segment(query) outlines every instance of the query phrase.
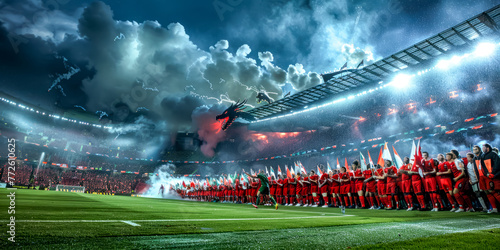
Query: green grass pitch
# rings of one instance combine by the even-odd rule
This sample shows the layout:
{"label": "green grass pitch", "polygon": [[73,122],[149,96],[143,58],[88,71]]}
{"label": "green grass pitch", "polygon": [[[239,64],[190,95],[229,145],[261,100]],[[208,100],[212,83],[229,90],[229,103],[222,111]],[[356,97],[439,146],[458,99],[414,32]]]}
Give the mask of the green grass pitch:
{"label": "green grass pitch", "polygon": [[489,215],[484,213],[418,212],[347,209],[344,216],[338,208],[282,207],[277,210],[271,207],[261,207],[256,209],[249,205],[242,205],[118,196],[108,196],[47,191],[23,190],[16,190],[16,243],[7,241],[8,206],[7,189],[0,189],[0,219],[3,225],[0,248],[47,249],[125,249],[169,248],[220,249],[343,249],[349,248],[418,249],[424,248],[439,249],[447,248],[456,249],[497,249],[500,244],[500,215]]}

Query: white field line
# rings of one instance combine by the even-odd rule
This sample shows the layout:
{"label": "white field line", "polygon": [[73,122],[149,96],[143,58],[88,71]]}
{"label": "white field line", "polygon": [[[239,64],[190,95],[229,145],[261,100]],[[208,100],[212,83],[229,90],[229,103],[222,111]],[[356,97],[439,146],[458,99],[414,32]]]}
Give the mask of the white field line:
{"label": "white field line", "polygon": [[128,224],[132,226],[142,226],[138,224],[130,221],[121,221],[124,223]]}
{"label": "white field line", "polygon": [[[271,218],[233,218],[211,219],[168,219],[146,220],[130,220],[126,221],[120,220],[16,220],[16,222],[27,223],[116,223],[121,222],[130,224],[126,222],[187,222],[210,221],[237,221],[260,220],[276,220],[299,219],[324,218],[344,217],[349,216],[355,216],[353,215],[343,215],[339,216],[319,216],[297,217],[293,217]],[[0,221],[6,223],[10,221],[4,220],[6,221]]]}

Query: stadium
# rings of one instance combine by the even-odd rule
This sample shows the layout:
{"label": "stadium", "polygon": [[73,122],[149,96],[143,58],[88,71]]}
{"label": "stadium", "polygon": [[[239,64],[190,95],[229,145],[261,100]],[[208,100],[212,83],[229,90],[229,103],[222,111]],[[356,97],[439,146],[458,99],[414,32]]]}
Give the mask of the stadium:
{"label": "stadium", "polygon": [[139,249],[162,248],[203,249],[425,249],[495,249],[500,242],[500,154],[499,103],[500,89],[500,1],[455,1],[188,1],[184,3],[117,1],[39,1],[23,0],[0,2],[0,200],[2,228],[1,249]]}

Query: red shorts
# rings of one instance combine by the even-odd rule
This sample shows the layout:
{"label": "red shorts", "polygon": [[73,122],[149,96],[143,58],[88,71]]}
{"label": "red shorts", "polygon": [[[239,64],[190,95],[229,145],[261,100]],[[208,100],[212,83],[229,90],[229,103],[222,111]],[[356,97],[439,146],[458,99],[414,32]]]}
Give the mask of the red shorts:
{"label": "red shorts", "polygon": [[356,192],[363,191],[363,186],[364,182],[362,181],[358,181],[355,185],[355,190]]}
{"label": "red shorts", "polygon": [[402,180],[400,180],[396,182],[398,188],[398,192],[402,192],[403,190],[403,184]]}
{"label": "red shorts", "polygon": [[460,179],[455,183],[454,188],[459,190],[460,191],[464,191],[468,189],[467,183],[467,179],[466,178],[462,178]]}
{"label": "red shorts", "polygon": [[350,192],[353,193],[357,193],[356,189],[356,185],[354,181],[351,181],[350,186],[351,184],[351,187]]}
{"label": "red shorts", "polygon": [[437,190],[437,185],[435,176],[429,176],[424,179],[425,189],[426,192],[436,192]]}
{"label": "red shorts", "polygon": [[276,189],[273,185],[270,189],[270,195],[274,196],[276,193]]}
{"label": "red shorts", "polygon": [[500,190],[500,180],[498,179],[491,179],[485,176],[480,176],[479,181],[479,186],[481,190]]}
{"label": "red shorts", "polygon": [[297,186],[296,189],[295,195],[301,195],[302,191],[302,186],[298,187],[300,186]]}
{"label": "red shorts", "polygon": [[311,187],[307,186],[303,188],[302,189],[302,196],[306,196],[310,194],[310,188]]}
{"label": "red shorts", "polygon": [[387,182],[386,187],[386,194],[396,194],[396,186],[397,186],[396,182]]}
{"label": "red shorts", "polygon": [[422,181],[418,180],[419,181],[412,181],[412,184],[413,190],[415,194],[422,193],[423,191]]}
{"label": "red shorts", "polygon": [[407,180],[402,181],[402,189],[401,189],[403,193],[410,193],[411,191],[412,183],[411,179]]}
{"label": "red shorts", "polygon": [[385,195],[386,193],[386,183],[381,181],[380,181],[377,183],[378,195]]}
{"label": "red shorts", "polygon": [[276,195],[281,196],[283,192],[283,188],[278,187],[276,191]]}
{"label": "red shorts", "polygon": [[316,185],[312,185],[311,188],[311,193],[318,193],[318,186]]}
{"label": "red shorts", "polygon": [[453,187],[451,178],[440,178],[441,189],[445,191],[446,192],[452,191]]}
{"label": "red shorts", "polygon": [[350,193],[351,185],[349,184],[347,185],[341,185],[340,188],[340,194],[346,194]]}
{"label": "red shorts", "polygon": [[375,193],[376,191],[376,182],[373,180],[366,182],[366,192]]}
{"label": "red shorts", "polygon": [[296,195],[296,188],[294,187],[292,188],[290,188],[289,191],[289,195]]}
{"label": "red shorts", "polygon": [[283,188],[283,195],[286,196],[288,195],[288,188]]}
{"label": "red shorts", "polygon": [[443,188],[441,182],[441,176],[436,176],[436,181],[438,188],[438,190],[443,190]]}
{"label": "red shorts", "polygon": [[337,186],[332,186],[332,193],[337,194],[341,193],[340,192],[340,185],[335,185]]}
{"label": "red shorts", "polygon": [[321,194],[324,193],[328,193],[328,185],[324,184],[326,185],[324,185],[320,188],[320,192]]}
{"label": "red shorts", "polygon": [[245,196],[245,190],[241,189],[239,191],[239,196]]}

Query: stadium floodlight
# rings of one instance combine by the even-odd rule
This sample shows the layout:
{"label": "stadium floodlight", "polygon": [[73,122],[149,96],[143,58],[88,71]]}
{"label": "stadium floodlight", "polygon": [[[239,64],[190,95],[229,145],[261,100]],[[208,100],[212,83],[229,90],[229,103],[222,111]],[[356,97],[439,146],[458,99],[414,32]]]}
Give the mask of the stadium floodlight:
{"label": "stadium floodlight", "polygon": [[410,83],[412,76],[405,74],[399,74],[395,76],[391,83],[391,85],[392,85],[400,89],[402,89],[408,87]]}
{"label": "stadium floodlight", "polygon": [[438,68],[442,70],[447,70],[450,66],[450,61],[448,60],[442,60],[438,62],[436,66]]}
{"label": "stadium floodlight", "polygon": [[479,43],[476,48],[475,53],[475,55],[482,57],[487,57],[491,55],[494,51],[496,47],[495,44],[485,42],[483,43]]}

